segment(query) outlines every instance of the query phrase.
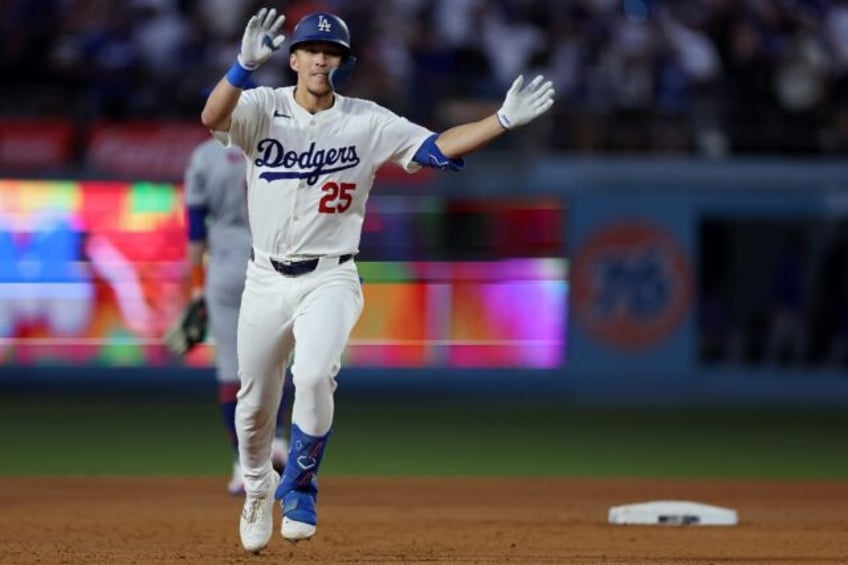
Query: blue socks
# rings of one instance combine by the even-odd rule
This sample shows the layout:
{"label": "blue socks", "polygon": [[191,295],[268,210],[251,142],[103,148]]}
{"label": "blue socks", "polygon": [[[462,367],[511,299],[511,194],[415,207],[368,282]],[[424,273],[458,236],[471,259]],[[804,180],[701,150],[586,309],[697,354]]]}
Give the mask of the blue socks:
{"label": "blue socks", "polygon": [[291,442],[288,460],[282,479],[275,493],[275,498],[280,501],[285,497],[284,506],[292,497],[285,496],[291,491],[306,495],[314,501],[318,492],[317,475],[331,430],[322,436],[311,436],[303,432],[294,422],[291,427]]}

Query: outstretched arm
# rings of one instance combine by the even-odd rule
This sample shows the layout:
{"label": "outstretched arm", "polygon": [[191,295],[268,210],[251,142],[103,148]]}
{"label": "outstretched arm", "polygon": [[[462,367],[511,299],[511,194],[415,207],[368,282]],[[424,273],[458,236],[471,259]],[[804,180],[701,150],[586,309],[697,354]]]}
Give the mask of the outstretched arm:
{"label": "outstretched arm", "polygon": [[484,146],[508,131],[500,123],[495,114],[493,114],[483,119],[475,122],[471,122],[453,127],[441,133],[436,140],[436,144],[445,156],[451,159],[458,159]]}
{"label": "outstretched arm", "polygon": [[503,104],[497,113],[478,121],[464,124],[448,129],[439,135],[435,143],[444,156],[451,159],[457,159],[486,145],[507,131],[530,122],[551,108],[554,101],[554,90],[551,81],[544,82],[544,77],[539,75],[523,89],[523,75],[516,79],[507,93]]}
{"label": "outstretched arm", "polygon": [[280,33],[286,16],[278,15],[275,9],[261,8],[257,14],[251,17],[247,24],[242,38],[241,49],[236,61],[230,69],[225,77],[221,79],[209,95],[201,115],[201,120],[204,126],[213,131],[229,131],[231,115],[237,104],[243,88],[249,83],[251,73],[268,60],[284,41],[286,37]]}

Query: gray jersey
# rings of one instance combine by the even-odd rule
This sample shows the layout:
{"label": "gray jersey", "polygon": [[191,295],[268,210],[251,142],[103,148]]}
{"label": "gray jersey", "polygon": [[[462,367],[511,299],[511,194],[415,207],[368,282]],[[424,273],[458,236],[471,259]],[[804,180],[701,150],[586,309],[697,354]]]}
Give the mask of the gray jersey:
{"label": "gray jersey", "polygon": [[207,238],[208,250],[205,292],[209,309],[211,331],[216,347],[218,378],[226,382],[237,382],[236,330],[240,303],[245,281],[245,275],[251,244],[251,237],[247,216],[245,181],[246,166],[243,153],[237,149],[226,149],[212,138],[198,146],[193,153],[185,175],[185,196],[187,207],[204,207],[207,211]]}
{"label": "gray jersey", "polygon": [[251,238],[248,222],[246,202],[246,168],[244,155],[236,148],[228,149],[223,147],[213,139],[209,139],[198,146],[193,153],[185,177],[185,191],[186,205],[190,207],[199,206],[207,209],[209,218],[207,241],[211,255],[222,249],[249,249]]}

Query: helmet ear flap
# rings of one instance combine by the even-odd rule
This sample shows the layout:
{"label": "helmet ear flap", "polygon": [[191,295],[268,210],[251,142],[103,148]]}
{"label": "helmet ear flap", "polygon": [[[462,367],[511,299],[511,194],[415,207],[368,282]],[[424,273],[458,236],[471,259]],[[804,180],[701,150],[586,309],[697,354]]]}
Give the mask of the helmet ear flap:
{"label": "helmet ear flap", "polygon": [[353,76],[355,64],[357,60],[355,56],[351,55],[339,66],[330,71],[328,77],[330,84],[334,90],[338,91],[347,87],[351,81]]}

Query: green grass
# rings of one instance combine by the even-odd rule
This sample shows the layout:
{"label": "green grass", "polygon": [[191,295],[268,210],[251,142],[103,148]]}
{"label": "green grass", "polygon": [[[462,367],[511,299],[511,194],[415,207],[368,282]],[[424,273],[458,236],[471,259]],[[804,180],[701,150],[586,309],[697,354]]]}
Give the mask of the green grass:
{"label": "green grass", "polygon": [[506,475],[623,477],[848,478],[848,451],[843,448],[848,427],[848,416],[840,411],[690,410],[596,410],[483,403],[479,406],[434,406],[423,404],[402,404],[395,406],[340,406],[332,463],[326,467],[348,474],[374,474],[375,461],[379,462],[379,473],[393,475]]}
{"label": "green grass", "polygon": [[227,473],[230,469],[225,433],[219,420],[214,397],[193,399],[151,395],[135,396],[52,395],[17,394],[0,397],[0,442],[6,455],[0,462],[0,475],[104,475],[121,474],[144,475],[214,475]]}
{"label": "green grass", "polygon": [[[848,430],[848,413],[843,410],[786,410],[578,409],[551,403],[531,405],[495,400],[479,400],[474,403],[415,398],[371,398],[338,396],[334,435],[327,452],[323,475],[530,476],[848,479],[848,450],[843,449]],[[222,475],[229,472],[229,452],[213,394],[172,396],[147,394],[115,395],[4,393],[0,400],[0,441],[4,454],[0,461],[0,475]]]}

